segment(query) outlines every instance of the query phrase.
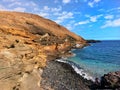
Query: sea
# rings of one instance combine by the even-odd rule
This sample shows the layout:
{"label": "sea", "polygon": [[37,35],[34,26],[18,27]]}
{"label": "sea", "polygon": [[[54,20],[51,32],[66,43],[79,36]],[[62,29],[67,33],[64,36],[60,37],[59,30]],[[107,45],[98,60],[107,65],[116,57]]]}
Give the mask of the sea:
{"label": "sea", "polygon": [[105,40],[107,41],[103,41],[96,43],[91,43],[91,45],[83,48],[81,49],[75,49],[71,51],[75,54],[73,57],[68,57],[70,58],[64,59],[64,58],[58,61],[64,62],[69,64],[73,67],[76,72],[85,78],[89,80],[93,80],[94,82],[95,78],[99,78],[105,74],[110,73],[108,72],[120,71],[120,40],[107,40],[109,41]]}

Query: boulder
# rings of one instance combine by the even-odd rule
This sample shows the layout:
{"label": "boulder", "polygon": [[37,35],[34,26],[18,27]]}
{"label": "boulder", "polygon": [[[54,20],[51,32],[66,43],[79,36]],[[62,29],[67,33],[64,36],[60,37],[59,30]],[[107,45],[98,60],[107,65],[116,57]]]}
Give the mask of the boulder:
{"label": "boulder", "polygon": [[120,88],[120,71],[115,71],[117,72],[111,72],[107,74],[103,74],[105,75],[101,77],[101,87],[105,87],[108,88],[106,87],[111,88]]}

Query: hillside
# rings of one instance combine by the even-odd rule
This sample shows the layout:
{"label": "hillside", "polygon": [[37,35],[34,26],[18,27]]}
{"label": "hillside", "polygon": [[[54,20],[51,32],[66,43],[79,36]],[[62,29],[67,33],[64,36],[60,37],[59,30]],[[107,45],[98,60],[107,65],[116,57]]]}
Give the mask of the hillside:
{"label": "hillside", "polygon": [[86,43],[86,41],[81,37],[71,32],[64,27],[61,26],[50,20],[44,18],[37,15],[25,13],[16,12],[0,11],[0,85],[2,89],[3,90],[42,90],[40,83],[41,81],[41,76],[43,69],[46,65],[46,61],[52,60],[66,54],[70,49],[76,46],[76,44],[79,44],[79,47],[83,47]]}
{"label": "hillside", "polygon": [[1,29],[9,29],[11,31],[15,31],[17,28],[19,31],[23,31],[25,33],[30,33],[36,35],[36,34],[41,35],[43,35],[47,33],[51,35],[54,35],[60,38],[62,37],[63,38],[66,36],[70,36],[76,40],[84,41],[82,40],[84,39],[71,32],[64,27],[63,27],[52,21],[48,19],[43,18],[37,15],[24,13],[14,12],[0,12],[0,20],[3,22],[0,22],[1,26]]}

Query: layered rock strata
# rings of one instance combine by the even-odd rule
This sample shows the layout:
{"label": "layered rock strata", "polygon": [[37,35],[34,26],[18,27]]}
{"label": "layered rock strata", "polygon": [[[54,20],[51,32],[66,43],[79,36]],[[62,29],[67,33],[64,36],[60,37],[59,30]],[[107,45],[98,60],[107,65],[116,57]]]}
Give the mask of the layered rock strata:
{"label": "layered rock strata", "polygon": [[[81,37],[76,35],[65,28],[48,19],[45,19],[37,15],[25,13],[14,12],[0,11],[0,86],[1,90],[44,90],[40,83],[42,78],[41,76],[43,72],[43,68],[46,66],[46,62],[50,60],[55,60],[53,59],[58,58],[67,53],[71,48],[76,47],[76,44],[79,44],[79,48],[84,46],[87,42],[82,38]],[[50,90],[52,88],[50,88],[46,90]]]}

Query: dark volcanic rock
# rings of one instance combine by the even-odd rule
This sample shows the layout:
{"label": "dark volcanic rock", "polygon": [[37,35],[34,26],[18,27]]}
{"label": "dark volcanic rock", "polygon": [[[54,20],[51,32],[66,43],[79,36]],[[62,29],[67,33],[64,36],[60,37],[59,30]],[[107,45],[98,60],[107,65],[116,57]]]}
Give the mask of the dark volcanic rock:
{"label": "dark volcanic rock", "polygon": [[113,88],[119,88],[120,90],[120,71],[116,71],[118,72],[111,72],[107,74],[106,74],[102,77],[101,78],[101,85],[102,87]]}
{"label": "dark volcanic rock", "polygon": [[88,44],[89,43],[93,43],[102,42],[99,40],[86,40]]}
{"label": "dark volcanic rock", "polygon": [[54,90],[90,90],[89,85],[91,85],[92,82],[87,80],[83,79],[83,77],[82,77],[76,73],[72,67],[68,64],[63,63],[54,61],[49,61],[51,62],[48,62],[47,66],[44,68],[42,76],[43,79],[41,81],[41,85],[44,86],[45,86],[44,89],[45,90],[47,90],[46,87],[46,86],[50,87]]}

